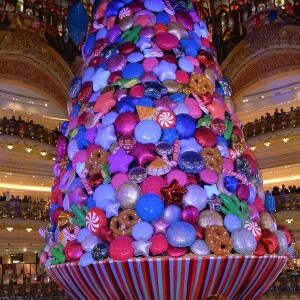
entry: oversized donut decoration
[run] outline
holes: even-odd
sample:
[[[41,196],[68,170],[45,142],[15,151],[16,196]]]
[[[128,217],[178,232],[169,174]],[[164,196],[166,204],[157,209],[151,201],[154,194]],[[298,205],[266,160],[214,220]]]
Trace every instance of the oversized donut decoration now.
[[[99,208],[95,207],[91,209],[90,209],[88,213],[86,215],[86,225],[87,227],[92,233],[97,234],[99,231],[101,227],[106,226],[107,220],[106,221],[106,216],[103,210]]]
[[[211,82],[206,76],[194,73],[190,78],[190,80],[189,84],[193,91],[199,96],[208,92],[211,94],[212,94],[214,90],[214,86],[213,85]]]
[[[217,148],[207,147],[201,151],[201,154],[204,160],[205,164],[205,168],[213,170],[215,173],[219,174],[222,172],[223,166],[223,159],[218,149]]]
[[[88,158],[86,162],[86,168],[88,171],[90,176],[101,173],[102,168],[101,165],[103,165],[107,164],[108,152],[107,152],[100,147],[96,147],[88,154]]]
[[[118,236],[131,235],[132,229],[132,228],[136,223],[140,221],[136,213],[133,209],[125,209],[119,213],[119,216],[115,217],[112,218],[110,224],[110,228],[113,232],[114,237]]]
[[[165,112],[160,112],[157,117],[156,121],[157,121],[161,128],[171,128],[175,126],[176,121],[176,117],[174,113],[169,111],[163,111]]]
[[[251,232],[255,237],[257,241],[260,240],[260,239],[262,235],[262,231],[258,224],[259,223],[254,222],[246,221],[244,225],[244,229],[245,228]]]
[[[223,226],[215,225],[208,225],[210,226],[206,226],[205,239],[207,245],[212,252],[219,256],[226,255],[230,253],[233,247],[232,242],[227,231]]]

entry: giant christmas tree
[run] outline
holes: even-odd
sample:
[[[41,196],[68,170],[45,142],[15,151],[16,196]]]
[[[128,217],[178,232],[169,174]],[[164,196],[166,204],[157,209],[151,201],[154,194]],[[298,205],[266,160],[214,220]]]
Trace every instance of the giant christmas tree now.
[[[60,269],[49,266],[75,261],[78,269],[91,266],[111,266],[121,260],[122,275],[115,270],[99,275],[101,281],[107,275],[109,281],[101,283],[101,293],[96,294],[97,287],[89,286],[86,290],[104,299],[113,297],[113,292],[126,298],[172,298],[172,294],[161,296],[159,282],[156,293],[141,292],[140,284],[143,274],[157,284],[158,267],[146,265],[149,261],[170,263],[167,275],[175,271],[179,287],[192,273],[190,297],[203,297],[215,293],[230,295],[230,286],[218,290],[211,280],[219,267],[225,277],[236,267],[236,275],[247,277],[249,284],[254,285],[253,270],[239,269],[243,264],[229,266],[229,260],[249,255],[262,256],[267,253],[285,255],[292,238],[284,227],[278,227],[271,215],[274,210],[274,200],[270,194],[265,195],[260,174],[252,154],[247,146],[240,123],[232,109],[230,84],[222,75],[211,38],[197,6],[186,0],[127,0],[113,1],[95,1],[93,8],[94,20],[82,50],[84,61],[80,77],[74,78],[70,89],[69,122],[65,124],[57,146],[57,156],[54,166],[55,181],[51,197],[51,226],[43,232],[47,243],[40,256],[42,264],[51,272]],[[200,275],[191,270],[186,274],[177,269],[179,263],[209,262],[218,259],[222,266],[206,267],[202,280],[212,289],[207,291],[203,288],[193,292],[192,288],[198,284]],[[274,281],[286,258],[276,259],[278,266],[261,261],[261,273],[272,272]],[[74,289],[71,278],[63,286],[69,291]],[[131,267],[140,276],[134,282]],[[118,288],[110,285],[120,276]],[[120,288],[128,280],[128,290]],[[56,281],[65,281],[56,274]],[[72,268],[65,267],[74,277]],[[86,274],[83,281],[91,282]],[[231,274],[233,282],[239,280]],[[167,288],[172,293],[172,287]]]

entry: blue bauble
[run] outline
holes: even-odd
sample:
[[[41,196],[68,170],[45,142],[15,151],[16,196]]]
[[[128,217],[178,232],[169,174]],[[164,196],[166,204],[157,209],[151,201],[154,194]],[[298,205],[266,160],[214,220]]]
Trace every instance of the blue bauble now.
[[[234,193],[235,193],[236,190],[239,184],[238,180],[233,176],[225,176],[224,179],[224,186],[229,192]]]
[[[143,221],[135,224],[132,228],[132,234],[131,234],[134,239],[137,240],[140,238],[144,238],[145,240],[149,240],[153,234],[153,228],[151,224],[145,221]]]
[[[241,222],[239,218],[235,215],[233,214],[229,214],[225,216],[224,221],[224,225],[226,229],[230,232],[232,232],[236,229],[241,228]]]
[[[136,203],[136,207],[135,209],[138,216],[140,218],[144,221],[152,222],[157,220],[163,215],[164,209],[164,203],[162,199],[158,196],[154,194],[145,194],[138,199]]]
[[[196,130],[196,124],[195,120],[189,115],[187,114],[180,114],[176,116],[176,123],[175,127],[180,139],[187,139],[193,137]]]
[[[169,206],[165,208],[163,216],[163,220],[167,223],[171,224],[177,222],[179,222],[181,218],[181,210],[178,206],[174,205],[169,205]]]
[[[196,238],[196,231],[194,227],[194,226],[189,223],[185,222],[178,222],[171,224],[169,228],[167,230],[166,237],[168,241],[172,246],[177,247],[187,247],[192,245]]]
[[[178,164],[179,166],[184,172],[191,173],[195,174],[198,173],[204,169],[204,161],[202,157],[199,153],[192,151],[186,151],[179,156]]]
[[[88,18],[87,13],[82,3],[81,2],[77,2],[73,4],[69,10],[67,18],[67,27],[70,34],[70,36],[75,45],[78,46],[84,38],[88,28]]]

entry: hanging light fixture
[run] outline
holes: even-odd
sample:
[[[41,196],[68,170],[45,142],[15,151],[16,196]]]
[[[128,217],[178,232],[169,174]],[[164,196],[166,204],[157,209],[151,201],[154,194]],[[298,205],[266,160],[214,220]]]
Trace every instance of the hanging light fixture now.
[[[26,230],[27,232],[31,232],[33,229],[31,227],[27,227]]]
[[[267,141],[263,144],[267,147],[269,147],[271,143],[272,142]]]
[[[291,218],[287,218],[286,221],[287,223],[291,224],[293,221],[293,219]]]
[[[286,143],[287,142],[289,141],[289,138],[287,137],[285,137],[281,140]]]
[[[10,226],[8,226],[7,229],[10,233],[14,228]]]
[[[43,150],[39,153],[43,156],[46,156],[47,154],[47,152]]]
[[[12,143],[8,143],[7,146],[8,149],[10,150],[14,148],[14,145]]]
[[[29,146],[28,145],[25,149],[29,154],[32,150],[33,149]]]
[[[253,151],[256,149],[256,145],[255,147],[254,145],[249,148]]]

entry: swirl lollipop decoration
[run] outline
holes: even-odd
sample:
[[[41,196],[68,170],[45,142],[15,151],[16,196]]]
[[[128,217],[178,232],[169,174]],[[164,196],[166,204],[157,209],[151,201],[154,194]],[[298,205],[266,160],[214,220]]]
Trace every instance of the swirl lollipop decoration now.
[[[149,267],[147,257],[160,263],[157,254],[164,255],[163,266],[173,268],[170,256],[177,262],[190,262],[197,265],[200,260],[210,253],[222,264],[235,251],[242,256],[260,252],[255,250],[261,233],[251,222],[255,211],[255,219],[261,226],[260,215],[268,222],[268,228],[274,228],[271,238],[273,242],[279,238],[281,247],[274,247],[273,253],[284,253],[288,231],[276,234],[276,227],[270,214],[275,209],[268,195],[266,204],[262,185],[252,156],[246,145],[240,122],[227,104],[231,94],[230,84],[222,74],[210,36],[203,19],[203,12],[198,1],[182,0],[112,0],[94,1],[93,10],[94,20],[82,50],[84,61],[80,75],[72,81],[70,90],[69,121],[64,127],[64,137],[59,142],[55,174],[56,178],[52,202],[56,209],[61,209],[62,221],[67,215],[70,235],[64,235],[67,243],[57,244],[62,240],[60,228],[56,229],[55,242],[58,246],[48,253],[49,257],[54,254],[53,264],[63,263],[62,251],[69,252],[65,257],[67,262],[76,263],[76,275],[83,267],[100,269],[85,274],[95,274],[106,269],[106,274],[97,293],[93,287],[86,288],[83,297],[104,299],[109,298],[143,299],[143,294],[156,299],[176,298],[173,286],[156,286],[152,281],[154,292],[148,286],[140,287],[133,274],[133,270],[154,270],[152,276],[157,268]],[[194,277],[214,288],[203,290],[203,294],[195,288],[187,288],[190,298],[205,298],[213,294],[223,294],[230,298],[245,298],[246,294],[238,289],[231,295],[231,288],[218,290],[212,279],[200,280],[200,273]],[[116,260],[121,260],[119,274],[128,280],[128,291],[123,280],[114,280],[111,272]],[[50,267],[49,272],[64,283],[63,268]],[[263,241],[260,248],[268,244],[270,234],[264,234],[265,227],[261,227]],[[260,272],[248,283],[254,287],[264,272]],[[273,279],[285,262],[284,256],[274,271]],[[73,290],[79,289],[67,283],[63,285],[71,295]],[[246,235],[251,237],[251,244],[245,243]],[[66,160],[64,165],[57,167],[62,158]],[[145,271],[143,282],[150,282]],[[178,277],[181,282],[186,282],[183,274]],[[259,289],[258,296],[265,290],[265,285]],[[133,257],[135,262],[127,264]],[[214,278],[210,273],[207,278]]]

